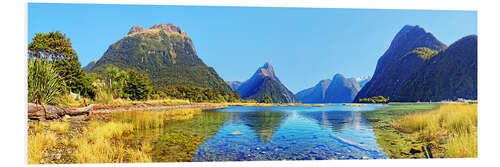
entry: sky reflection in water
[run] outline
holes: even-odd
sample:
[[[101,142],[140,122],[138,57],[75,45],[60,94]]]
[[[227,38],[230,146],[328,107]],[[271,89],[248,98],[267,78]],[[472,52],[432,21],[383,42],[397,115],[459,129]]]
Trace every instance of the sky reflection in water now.
[[[312,160],[335,159],[373,159],[386,158],[386,154],[378,146],[372,128],[367,121],[362,118],[362,112],[373,110],[377,106],[371,105],[360,107],[350,107],[337,105],[324,107],[305,107],[299,106],[277,107],[251,107],[235,106],[207,112],[221,112],[227,114],[230,118],[216,134],[207,140],[198,148],[193,161],[229,161],[252,160]]]

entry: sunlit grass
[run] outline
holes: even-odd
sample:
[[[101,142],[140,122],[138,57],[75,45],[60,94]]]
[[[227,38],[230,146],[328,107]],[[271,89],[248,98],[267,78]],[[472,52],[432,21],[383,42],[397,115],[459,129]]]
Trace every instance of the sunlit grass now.
[[[461,157],[468,158],[477,157],[477,132],[470,133],[464,132],[462,133],[458,133],[458,135],[455,135],[451,136],[449,140],[448,139],[446,154],[449,157]]]
[[[103,123],[105,122],[91,121],[89,127],[84,129],[83,134],[72,141],[76,148],[74,155],[76,163],[110,163],[133,162],[151,162],[151,157],[145,153],[141,152],[140,150],[127,147],[123,138],[133,134],[133,126],[132,124],[116,122],[111,122]]]
[[[447,157],[477,157],[477,104],[472,104],[468,105],[462,104],[448,104],[442,106],[439,108],[428,112],[411,114],[396,120],[394,120],[389,124],[393,127],[402,131],[410,133],[418,133],[425,141],[438,143],[447,142],[446,149]]]
[[[31,164],[40,164],[43,157],[43,154],[48,151],[53,147],[56,145],[57,136],[55,132],[49,131],[42,131],[38,133],[33,133],[28,135],[28,163]]]
[[[62,134],[67,131],[69,127],[69,123],[67,122],[51,122],[49,125],[49,129],[56,132],[58,134]]]
[[[61,96],[57,99],[57,105],[61,106],[76,107],[81,107],[85,105],[85,101],[90,102],[91,100],[87,98],[84,98],[82,97],[78,99],[74,99],[70,94],[67,93]]]
[[[315,104],[311,106],[315,107],[325,107],[327,105],[323,104]]]
[[[129,123],[133,125],[134,129],[151,129],[163,127],[166,121],[171,120],[184,120],[192,118],[193,116],[202,112],[202,109],[172,109],[174,110],[150,111],[117,111],[112,113],[112,117],[113,121],[124,122]]]

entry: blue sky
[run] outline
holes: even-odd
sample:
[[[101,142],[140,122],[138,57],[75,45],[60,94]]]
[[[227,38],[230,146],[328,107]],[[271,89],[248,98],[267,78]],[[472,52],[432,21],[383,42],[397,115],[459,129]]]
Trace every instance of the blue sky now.
[[[93,60],[99,59],[110,45],[125,36],[133,25],[139,25],[148,28],[157,23],[175,23],[192,38],[199,57],[208,65],[213,67],[224,80],[235,81],[245,81],[261,66],[266,62],[271,63],[281,81],[294,93],[313,86],[320,80],[333,77],[338,72],[347,77],[373,75],[378,58],[385,52],[396,33],[405,25],[419,25],[436,36],[439,40],[448,45],[464,36],[477,33],[477,11],[463,11],[397,10],[294,8],[228,7],[149,5],[103,5],[81,4],[50,4],[28,3],[28,43],[36,33],[55,31],[60,31],[70,38],[83,66]]]

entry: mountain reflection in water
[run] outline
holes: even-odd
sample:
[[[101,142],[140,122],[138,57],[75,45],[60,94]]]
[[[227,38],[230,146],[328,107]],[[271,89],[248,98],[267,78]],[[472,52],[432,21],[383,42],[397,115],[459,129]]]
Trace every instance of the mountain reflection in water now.
[[[347,107],[343,106],[309,107],[294,106],[284,107],[273,106],[269,107],[258,107],[236,106],[207,112],[217,112],[226,113],[230,119],[218,130],[217,134],[207,140],[198,148],[193,161],[223,161],[254,160],[300,160],[343,159],[371,159],[386,158],[386,154],[378,146],[372,128],[361,116],[363,112],[376,109],[373,105],[363,107]]]

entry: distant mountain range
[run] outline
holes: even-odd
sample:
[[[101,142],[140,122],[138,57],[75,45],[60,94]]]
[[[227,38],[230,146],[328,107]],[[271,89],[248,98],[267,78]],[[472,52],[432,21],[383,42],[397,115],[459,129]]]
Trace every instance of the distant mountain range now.
[[[191,39],[184,31],[174,24],[156,24],[148,29],[138,26],[133,26],[126,36],[110,46],[100,59],[91,62],[83,69],[88,72],[103,73],[107,67],[113,66],[122,69],[135,69],[146,74],[150,77],[154,89],[175,90],[177,86],[199,87],[214,89],[237,100],[239,93],[243,99],[253,99],[261,102],[265,96],[269,96],[276,103],[288,103],[292,102],[317,103],[356,102],[360,99],[381,96],[387,97],[393,102],[435,101],[448,100],[455,100],[459,98],[472,99],[477,99],[477,35],[470,35],[457,41],[448,47],[440,41],[431,33],[418,26],[404,26],[395,36],[386,52],[379,59],[373,77],[366,77],[346,78],[340,74],[336,74],[333,78],[320,81],[313,87],[300,91],[295,95],[278,79],[271,64],[266,63],[255,72],[246,82],[230,81],[225,82],[212,67],[208,67],[198,56]]]
[[[137,69],[138,71],[147,73],[151,79],[152,84],[155,88],[159,88],[167,86],[189,86],[207,88],[218,88],[233,96],[237,95],[223,80],[212,67],[208,67],[198,56],[191,39],[184,31],[174,24],[162,24],[154,24],[151,28],[147,29],[140,26],[133,26],[125,37],[110,46],[103,56],[98,60],[90,62],[84,69],[89,72],[102,73],[108,66],[114,66],[123,69]]]
[[[370,80],[370,77],[366,77],[346,78],[341,74],[337,74],[331,79],[322,80],[317,84],[313,87],[298,92],[296,95],[303,103],[333,103],[352,102],[354,98],[359,91],[361,87],[360,85],[363,85]]]
[[[272,101],[275,103],[288,103],[299,102],[299,99],[290,91],[284,86],[275,74],[274,69],[270,63],[266,62],[263,66],[258,68],[251,78],[242,83],[237,81],[227,82],[235,91],[239,93],[241,98],[246,99],[253,99],[259,102],[263,100],[266,95],[271,97]]]
[[[243,82],[237,81],[226,81],[226,85],[227,83],[231,88],[232,89],[236,91],[242,83]]]
[[[362,88],[353,102],[357,102],[361,98],[368,98],[376,96],[381,96],[388,97],[393,102],[399,101],[404,102],[454,100],[460,98],[477,99],[477,37],[474,35],[466,37],[454,43],[448,48],[430,33],[418,26],[410,26],[406,25],[396,35],[391,43],[390,47],[378,61],[377,66],[372,79]]]

